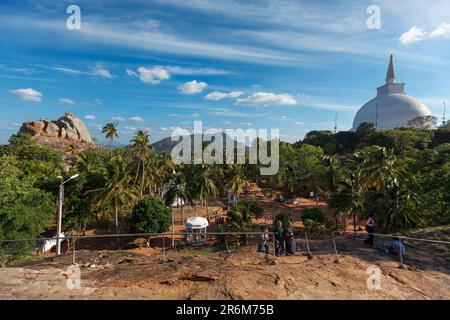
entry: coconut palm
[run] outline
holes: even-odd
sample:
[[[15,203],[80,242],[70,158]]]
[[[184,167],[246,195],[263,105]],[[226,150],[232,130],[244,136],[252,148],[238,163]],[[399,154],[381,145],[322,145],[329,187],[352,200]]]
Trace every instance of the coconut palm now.
[[[411,225],[419,224],[421,220],[417,212],[417,196],[410,190],[410,186],[415,184],[414,177],[406,172],[405,166],[401,164],[391,150],[375,146],[371,146],[357,155],[363,159],[359,166],[359,178],[365,189],[367,189],[368,201],[368,206],[379,218],[379,225],[385,229],[397,229],[398,222],[402,228]]]
[[[228,186],[231,191],[233,195],[238,196],[243,193],[243,191],[244,187],[248,186],[249,182],[246,178],[243,171],[243,167],[237,164],[233,164],[228,167],[228,182],[229,180]]]
[[[93,148],[88,149],[81,152],[77,155],[77,165],[78,169],[82,172],[90,172],[94,170],[96,168],[101,166],[101,158],[100,158],[98,150],[97,150]]]
[[[170,180],[165,189],[163,197],[165,202],[168,207],[172,207],[173,203],[176,201],[178,207],[181,203],[181,213],[182,221],[184,221],[183,212],[183,208],[187,198],[186,183],[184,177],[181,173],[173,173]],[[172,210],[172,232],[175,232],[174,225],[174,216]],[[174,234],[172,234],[172,248],[175,244]]]
[[[364,206],[365,196],[365,192],[364,188],[360,185],[356,177],[358,175],[354,172],[349,172],[347,178],[339,181],[339,191],[334,192],[330,200],[329,206],[335,209],[335,213],[342,212],[346,212],[349,217],[353,217],[353,224],[354,232],[356,232],[356,214],[363,212]]]
[[[188,197],[187,186],[183,173],[176,173],[172,174],[171,178],[168,184],[167,184],[164,196],[164,200],[167,206],[172,206],[175,201],[177,205],[181,207],[181,217],[184,222],[183,209],[184,205],[187,201]]]
[[[131,182],[131,178],[130,174],[131,170],[129,162],[121,156],[117,156],[112,158],[109,162],[107,168],[107,175],[105,178],[106,182],[104,187],[97,190],[100,193],[99,198],[99,204],[103,207],[108,207],[112,208],[115,216],[115,223],[116,233],[119,233],[119,213],[123,208],[130,207],[138,200],[137,191]]]
[[[115,138],[119,138],[118,128],[118,124],[116,123],[108,122],[102,129],[102,133],[106,133],[105,138],[110,141],[110,149],[112,152],[112,147],[113,141]]]
[[[137,178],[141,167],[142,168],[142,172],[140,188],[140,198],[142,198],[143,194],[145,178],[146,168],[146,160],[149,156],[149,155],[152,150],[150,143],[150,138],[148,133],[141,130],[139,130],[134,136],[132,140],[132,146],[131,150],[133,155],[138,159],[138,167],[136,172],[135,183],[137,182]]]
[[[209,200],[208,202],[209,197],[215,197],[218,193],[218,189],[212,176],[213,174],[213,167],[209,165],[202,164],[200,168],[197,179],[195,179],[194,183],[198,184],[198,190],[197,194],[205,205],[206,205],[207,213],[209,213]]]

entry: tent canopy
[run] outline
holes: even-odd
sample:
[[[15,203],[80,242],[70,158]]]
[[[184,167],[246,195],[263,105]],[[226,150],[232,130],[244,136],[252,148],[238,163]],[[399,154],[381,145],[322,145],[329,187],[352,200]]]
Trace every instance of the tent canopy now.
[[[200,229],[205,228],[209,226],[209,224],[207,219],[202,217],[192,217],[188,219],[187,218],[186,227],[193,229]]]

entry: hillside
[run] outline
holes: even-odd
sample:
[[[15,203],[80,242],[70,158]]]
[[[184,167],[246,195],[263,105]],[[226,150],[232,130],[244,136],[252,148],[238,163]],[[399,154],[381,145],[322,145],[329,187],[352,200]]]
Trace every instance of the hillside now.
[[[180,142],[176,141],[172,141],[170,136],[152,144],[153,148],[158,152],[171,152],[174,146],[175,146]],[[227,138],[232,139],[229,135],[228,137],[225,133],[222,133],[222,137],[224,145],[225,147],[225,143]],[[191,135],[191,147],[193,151],[194,139],[194,135]],[[207,141],[208,142],[203,142],[203,145],[211,143]],[[235,140],[235,145],[237,145],[237,143]],[[208,135],[205,136],[208,137]]]

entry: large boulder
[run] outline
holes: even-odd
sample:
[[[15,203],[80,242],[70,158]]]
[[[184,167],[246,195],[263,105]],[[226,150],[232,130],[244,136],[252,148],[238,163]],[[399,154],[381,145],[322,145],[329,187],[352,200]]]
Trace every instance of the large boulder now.
[[[93,142],[88,130],[84,123],[70,112],[66,112],[64,116],[55,121],[51,121],[44,119],[24,123],[20,129],[20,132],[29,134],[33,136],[36,141],[52,141],[65,140],[63,142],[70,142],[88,144],[92,144]]]

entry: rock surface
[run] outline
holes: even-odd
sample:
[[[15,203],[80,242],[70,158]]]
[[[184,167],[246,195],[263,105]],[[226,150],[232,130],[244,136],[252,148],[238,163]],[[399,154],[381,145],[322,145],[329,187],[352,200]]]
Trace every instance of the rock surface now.
[[[92,144],[93,142],[88,130],[84,123],[70,112],[66,112],[64,116],[55,121],[51,121],[44,119],[24,123],[18,132],[30,134],[37,142],[48,143],[58,141],[64,141],[78,143]]]

